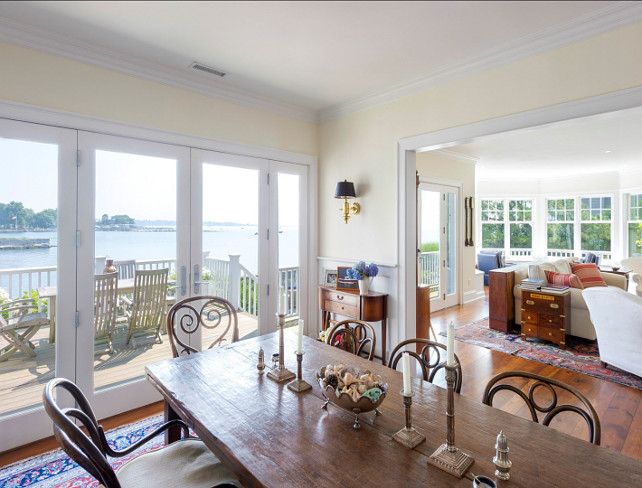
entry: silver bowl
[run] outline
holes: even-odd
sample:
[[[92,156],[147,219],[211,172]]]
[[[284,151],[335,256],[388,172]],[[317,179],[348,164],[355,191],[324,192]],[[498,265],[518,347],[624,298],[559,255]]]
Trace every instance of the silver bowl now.
[[[332,403],[343,409],[355,414],[355,421],[352,428],[360,429],[359,418],[359,414],[374,410],[377,416],[381,414],[378,408],[386,397],[387,391],[387,384],[383,383],[379,375],[374,375],[379,381],[382,386],[382,391],[378,398],[374,401],[370,398],[366,396],[362,396],[355,402],[349,393],[340,393],[337,397],[336,389],[330,385],[324,386],[325,371],[327,367],[323,366],[317,374],[317,379],[325,400],[322,408],[327,409],[328,403]],[[347,367],[353,369],[359,370],[353,367]]]

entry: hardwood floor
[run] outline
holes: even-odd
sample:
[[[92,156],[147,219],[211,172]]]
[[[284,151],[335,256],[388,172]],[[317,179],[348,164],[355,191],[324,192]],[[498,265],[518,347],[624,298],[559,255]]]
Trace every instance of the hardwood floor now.
[[[602,446],[642,461],[642,391],[637,389],[566,370],[457,341],[456,352],[462,364],[463,372],[463,382],[461,394],[480,401],[487,381],[498,372],[514,369],[531,372],[558,379],[580,390],[592,403],[599,415],[602,428]],[[452,321],[455,325],[462,325],[488,317],[488,296],[486,299],[432,313],[431,320],[436,333],[446,330],[447,324]],[[0,467],[18,460],[56,448],[55,440],[50,438],[4,453],[0,453]],[[125,413],[100,422],[108,429],[163,412],[161,402]],[[564,416],[553,428],[581,438],[586,438],[586,427],[572,415]],[[527,412],[517,400],[503,403],[500,408],[527,418]],[[437,335],[440,341],[445,341],[445,337]]]

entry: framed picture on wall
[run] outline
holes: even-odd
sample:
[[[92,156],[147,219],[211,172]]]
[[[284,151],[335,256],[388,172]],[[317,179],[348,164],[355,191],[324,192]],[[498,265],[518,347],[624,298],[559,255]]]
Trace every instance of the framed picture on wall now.
[[[326,269],[324,272],[324,286],[329,287],[336,287],[337,285],[337,270],[335,269]]]
[[[337,283],[336,288],[346,290],[359,290],[358,280],[354,279],[347,278],[347,271],[351,269],[351,267],[337,267]]]

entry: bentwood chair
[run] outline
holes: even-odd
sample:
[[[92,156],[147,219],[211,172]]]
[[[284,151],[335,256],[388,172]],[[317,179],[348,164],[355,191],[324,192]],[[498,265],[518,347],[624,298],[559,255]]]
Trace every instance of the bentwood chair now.
[[[233,305],[226,299],[214,296],[198,296],[179,301],[170,308],[167,318],[167,325],[173,356],[177,357],[183,354],[188,355],[199,351],[187,342],[200,328],[200,333],[207,337],[207,342],[211,342],[208,348],[219,346],[226,342],[235,342],[239,341],[238,317]]]
[[[437,373],[444,369],[445,365],[447,349],[445,345],[422,338],[414,338],[403,341],[396,346],[393,350],[390,357],[389,367],[393,369],[397,368],[399,362],[402,357],[403,352],[408,352],[411,357],[416,359],[421,368],[424,380],[433,383]],[[460,361],[455,353],[456,373],[454,388],[455,393],[460,393],[462,384],[463,376]],[[405,349],[409,345],[413,347]]]
[[[168,268],[154,270],[135,270],[134,289],[131,301],[129,316],[129,327],[127,343],[133,342],[134,347],[136,347],[136,338],[144,336],[153,336],[162,344],[161,328],[164,322],[166,310],[166,298],[168,283]]]
[[[369,323],[354,319],[349,319],[336,323],[334,326],[326,335],[326,343],[330,345],[346,351],[353,354],[367,358],[369,360],[373,360],[375,351],[376,341],[376,334],[374,328]]]
[[[0,335],[8,344],[0,350],[0,361],[4,361],[10,358],[15,352],[20,351],[29,357],[36,357],[35,346],[31,340],[41,327],[49,322],[45,313],[38,312],[32,298],[26,298],[3,303],[0,306]]]
[[[167,487],[198,488],[224,487],[228,488],[240,486],[235,478],[201,440],[189,437],[188,427],[182,420],[172,420],[162,425],[127,448],[119,451],[113,449],[108,443],[103,428],[99,425],[86,397],[74,383],[64,378],[54,378],[46,384],[43,394],[43,401],[45,410],[53,422],[54,436],[64,452],[106,488],[160,488]],[[140,455],[122,465],[115,472],[106,456],[120,458],[135,451],[157,435],[174,426],[180,426],[183,432],[184,439],[155,450]],[[76,403],[77,407],[59,407],[60,400],[56,395],[65,389]],[[85,428],[88,434],[82,431],[81,426]]]
[[[95,334],[94,345],[106,344],[109,355],[114,353],[112,341],[117,317],[118,305],[118,273],[110,273],[95,276],[95,287],[94,316]],[[99,349],[95,354],[102,353]]]
[[[552,420],[559,414],[563,412],[573,412],[581,416],[587,422],[589,442],[599,445],[601,437],[601,429],[599,417],[589,400],[578,390],[560,381],[528,372],[518,371],[506,371],[495,376],[488,383],[484,392],[482,402],[492,407],[494,399],[498,392],[505,390],[512,392],[522,398],[526,405],[534,422],[539,423],[539,414],[543,415],[542,425],[549,426]],[[529,385],[527,394],[523,390]],[[560,403],[568,401],[571,403]],[[537,389],[541,389],[538,394]]]

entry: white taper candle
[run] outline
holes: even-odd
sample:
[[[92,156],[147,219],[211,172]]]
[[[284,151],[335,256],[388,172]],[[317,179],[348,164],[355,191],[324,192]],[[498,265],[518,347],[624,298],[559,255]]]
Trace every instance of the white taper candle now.
[[[410,358],[409,354],[405,351],[403,354],[403,392],[404,396],[410,396],[412,392],[411,387]]]
[[[301,354],[303,353],[303,349],[302,345],[303,341],[303,334],[304,322],[301,318],[298,322],[298,339],[297,354]]]
[[[447,366],[451,367],[454,366],[454,325],[451,321],[447,327]]]

